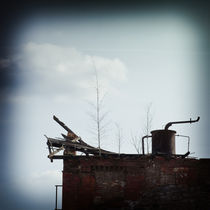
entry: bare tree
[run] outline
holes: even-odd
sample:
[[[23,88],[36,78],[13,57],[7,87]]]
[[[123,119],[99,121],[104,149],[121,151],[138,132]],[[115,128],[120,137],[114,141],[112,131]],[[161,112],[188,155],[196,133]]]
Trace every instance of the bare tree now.
[[[100,110],[100,93],[99,88],[98,73],[96,69],[96,67],[95,69],[96,85],[95,89],[96,87],[96,115],[97,131],[97,136],[98,142],[99,154],[101,157],[101,124],[100,113],[101,115]],[[94,66],[95,68],[95,64]]]
[[[152,112],[152,103],[151,103],[147,105],[146,110],[146,121],[143,131],[143,135],[145,135],[149,136],[150,130],[151,132],[152,124],[152,119],[153,121]],[[149,153],[149,149],[151,146],[150,142],[149,144],[149,140],[150,139],[146,138],[147,152],[148,153]]]
[[[141,136],[139,135],[135,135],[131,134],[131,143],[134,147],[137,153],[138,153],[139,155],[142,150],[142,146],[141,148],[142,144],[141,145],[142,141],[142,136],[149,136],[150,130],[151,132],[152,124],[152,103],[151,103],[147,105],[146,110],[146,119],[145,124],[143,128],[143,135]],[[150,151],[150,149],[148,149],[152,146],[151,145],[148,138],[146,138],[147,151],[147,155]]]
[[[104,137],[107,130],[106,129],[109,123],[107,122],[106,124],[105,119],[107,115],[109,113],[102,110],[105,96],[105,94],[102,94],[101,88],[99,80],[97,68],[96,67],[94,61],[93,62],[95,79],[95,103],[88,103],[91,104],[94,111],[95,112],[91,113],[89,111],[88,115],[90,116],[94,123],[93,133],[96,134],[97,141],[98,143],[99,155],[101,155],[101,141],[103,137]]]
[[[116,123],[115,124],[117,131],[117,135],[116,133],[117,138],[118,148],[118,153],[120,156],[121,151],[122,141],[123,140],[122,133],[122,128],[118,125],[120,124]]]
[[[134,147],[137,153],[140,154],[141,150],[141,139],[139,135],[137,136],[136,134],[135,137],[132,133],[131,135],[131,143]]]

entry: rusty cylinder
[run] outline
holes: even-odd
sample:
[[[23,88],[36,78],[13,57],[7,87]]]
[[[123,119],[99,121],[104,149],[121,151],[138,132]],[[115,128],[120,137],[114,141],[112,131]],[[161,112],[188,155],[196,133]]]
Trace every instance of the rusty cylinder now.
[[[170,130],[153,130],[155,131],[151,131],[152,137],[152,154],[167,154],[172,155],[170,154],[175,154],[175,137],[176,131]]]

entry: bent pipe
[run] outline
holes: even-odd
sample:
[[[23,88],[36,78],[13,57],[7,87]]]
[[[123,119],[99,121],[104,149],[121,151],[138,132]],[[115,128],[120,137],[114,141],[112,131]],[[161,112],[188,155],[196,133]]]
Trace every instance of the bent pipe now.
[[[147,135],[145,136],[143,136],[142,139],[142,154],[145,155],[144,150],[144,139],[146,138],[153,137],[150,135],[151,136]]]
[[[187,138],[188,140],[188,152],[189,152],[190,138],[190,136],[182,135],[178,134],[175,136]]]
[[[167,129],[174,124],[178,124],[187,123],[194,123],[199,121],[200,117],[199,117],[195,120],[191,120],[191,119],[190,117],[190,121],[183,121],[171,122],[167,123],[165,127],[165,130],[169,130]]]

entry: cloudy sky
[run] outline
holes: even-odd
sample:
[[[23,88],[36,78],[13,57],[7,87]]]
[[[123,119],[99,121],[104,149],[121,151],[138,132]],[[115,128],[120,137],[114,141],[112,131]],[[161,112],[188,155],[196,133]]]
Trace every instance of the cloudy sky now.
[[[11,203],[4,201],[6,208],[35,209],[52,209],[54,205],[54,184],[62,184],[62,161],[55,161],[51,163],[47,158],[48,152],[44,135],[52,137],[61,137],[59,133],[66,133],[52,118],[54,114],[86,141],[97,147],[97,142],[93,133],[94,124],[89,115],[95,111],[90,104],[95,103],[95,70],[97,70],[101,93],[101,97],[104,96],[102,112],[107,113],[105,121],[108,125],[106,134],[102,140],[102,147],[112,151],[117,151],[117,136],[116,123],[121,127],[123,136],[122,153],[137,153],[131,143],[131,136],[140,137],[144,135],[147,107],[151,107],[152,129],[162,129],[167,122],[194,119],[201,117],[200,122],[195,124],[174,125],[172,129],[176,130],[178,134],[189,135],[191,139],[190,150],[193,156],[200,158],[210,157],[207,133],[209,119],[208,104],[208,59],[209,54],[208,29],[205,6],[201,3],[188,8],[185,4],[159,6],[155,5],[138,4],[136,9],[125,4],[120,10],[115,3],[111,9],[104,4],[102,8],[97,5],[79,7],[75,4],[68,8],[60,7],[36,6],[25,7],[27,12],[23,13],[12,10],[15,14],[3,22],[4,28],[1,43],[2,48],[0,56],[1,84],[1,120],[2,140],[7,141],[1,149],[3,160],[1,164],[6,169],[2,177],[5,183],[3,197],[18,195]],[[186,140],[179,138],[176,143],[177,153],[184,154],[188,148]]]

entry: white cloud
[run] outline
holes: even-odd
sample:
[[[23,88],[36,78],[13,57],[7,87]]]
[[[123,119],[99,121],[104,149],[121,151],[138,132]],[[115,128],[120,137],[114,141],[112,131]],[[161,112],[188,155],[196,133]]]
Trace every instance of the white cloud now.
[[[68,93],[70,95],[82,95],[86,98],[90,96],[95,79],[95,67],[97,69],[101,86],[108,92],[117,93],[115,84],[120,83],[126,80],[126,66],[120,59],[116,58],[112,59],[98,56],[90,56],[70,47],[65,47],[49,43],[39,44],[32,42],[26,44],[23,48],[22,56],[18,56],[18,65],[22,73],[23,80],[30,81],[30,88],[34,88],[36,92],[51,94],[53,95],[60,94],[64,95]]]

